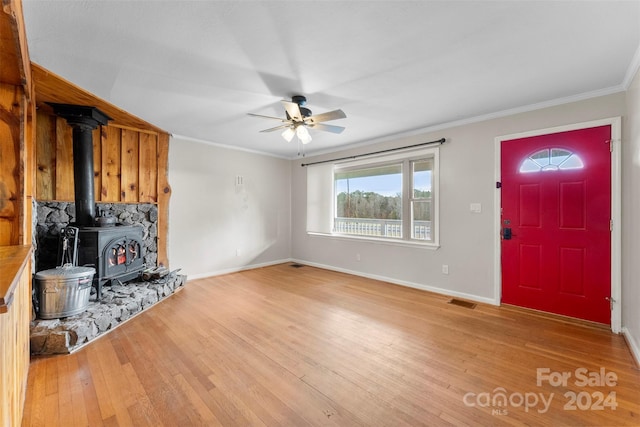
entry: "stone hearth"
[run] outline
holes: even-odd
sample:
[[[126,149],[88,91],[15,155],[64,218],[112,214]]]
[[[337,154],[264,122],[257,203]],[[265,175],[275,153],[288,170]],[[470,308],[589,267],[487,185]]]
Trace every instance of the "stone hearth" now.
[[[31,355],[67,354],[108,332],[120,324],[183,288],[187,276],[174,273],[161,279],[145,282],[136,281],[104,287],[101,301],[96,301],[95,293],[92,293],[87,310],[80,314],[64,318],[47,320],[38,318],[31,322],[30,335]]]

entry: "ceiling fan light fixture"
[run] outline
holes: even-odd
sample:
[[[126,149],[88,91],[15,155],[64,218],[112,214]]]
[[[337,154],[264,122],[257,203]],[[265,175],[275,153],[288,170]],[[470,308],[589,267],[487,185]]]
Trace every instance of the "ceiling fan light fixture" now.
[[[298,138],[299,143],[306,144],[310,143],[312,139],[308,128],[312,128],[316,131],[323,131],[338,134],[342,132],[345,128],[340,126],[326,124],[323,122],[346,118],[346,114],[340,109],[327,112],[315,115],[306,107],[306,97],[299,95],[294,95],[291,101],[282,100],[281,102],[285,110],[285,119],[278,117],[268,116],[252,113],[247,113],[252,116],[280,121],[280,125],[259,131],[262,132],[282,131],[281,135],[287,142],[291,142],[295,136]]]
[[[282,133],[282,137],[288,142],[292,142],[291,141],[296,134],[296,132],[290,127],[289,127]]]
[[[307,129],[306,126],[302,125],[298,125],[295,132],[300,141],[304,144],[311,142],[312,138]]]

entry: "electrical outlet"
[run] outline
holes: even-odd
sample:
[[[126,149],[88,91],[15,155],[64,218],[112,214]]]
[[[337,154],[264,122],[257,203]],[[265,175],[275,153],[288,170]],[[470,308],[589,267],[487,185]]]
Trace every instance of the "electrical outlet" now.
[[[442,265],[442,273],[448,275],[449,273],[449,266],[447,265]]]
[[[242,249],[238,248],[236,250],[236,256],[239,256],[237,257],[241,256],[241,250]]]
[[[361,261],[361,256],[358,252],[356,255],[356,261]]]

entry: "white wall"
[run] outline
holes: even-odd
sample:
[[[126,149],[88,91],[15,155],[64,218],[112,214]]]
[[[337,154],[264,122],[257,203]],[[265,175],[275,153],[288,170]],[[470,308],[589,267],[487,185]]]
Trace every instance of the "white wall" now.
[[[626,94],[627,117],[623,122],[623,175],[622,180],[623,190],[622,201],[623,221],[622,258],[622,294],[623,298],[622,317],[623,329],[638,361],[640,364],[640,220],[640,77],[640,72],[638,72]]]
[[[226,148],[183,138],[171,137],[169,156],[169,180],[172,190],[169,213],[169,257],[172,269],[179,268],[192,279],[288,260],[291,252],[290,248],[291,236],[290,232],[291,170],[289,160]],[[243,177],[243,184],[236,185],[237,176]]]
[[[438,250],[404,247],[311,235],[305,233],[306,203],[306,174],[299,161],[292,161],[292,254],[294,259],[349,272],[386,279],[390,281],[488,302],[497,300],[494,290],[495,277],[494,244],[496,240],[494,229],[498,214],[493,207],[496,195],[495,182],[495,137],[516,133],[623,115],[625,111],[625,93],[611,95],[515,115],[394,140],[368,147],[304,159],[307,162],[429,141],[444,137],[449,141],[440,148],[440,246]],[[470,203],[482,203],[482,214],[470,214]],[[449,275],[442,274],[442,264],[449,265]],[[355,258],[360,253],[360,262]]]

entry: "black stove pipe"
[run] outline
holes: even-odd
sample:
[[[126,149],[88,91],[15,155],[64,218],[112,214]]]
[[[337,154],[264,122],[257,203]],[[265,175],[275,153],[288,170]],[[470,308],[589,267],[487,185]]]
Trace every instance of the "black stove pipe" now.
[[[93,130],[99,125],[106,125],[111,118],[95,107],[50,103],[57,115],[66,119],[67,123],[73,128],[73,152],[74,174],[74,189],[76,216],[76,226],[94,226],[96,215],[94,180],[93,141]]]
[[[85,126],[75,125],[73,128],[73,153],[74,175],[74,187],[76,218],[76,224],[79,226],[90,226],[94,225],[96,215],[94,177],[93,148],[92,131],[94,129]]]

